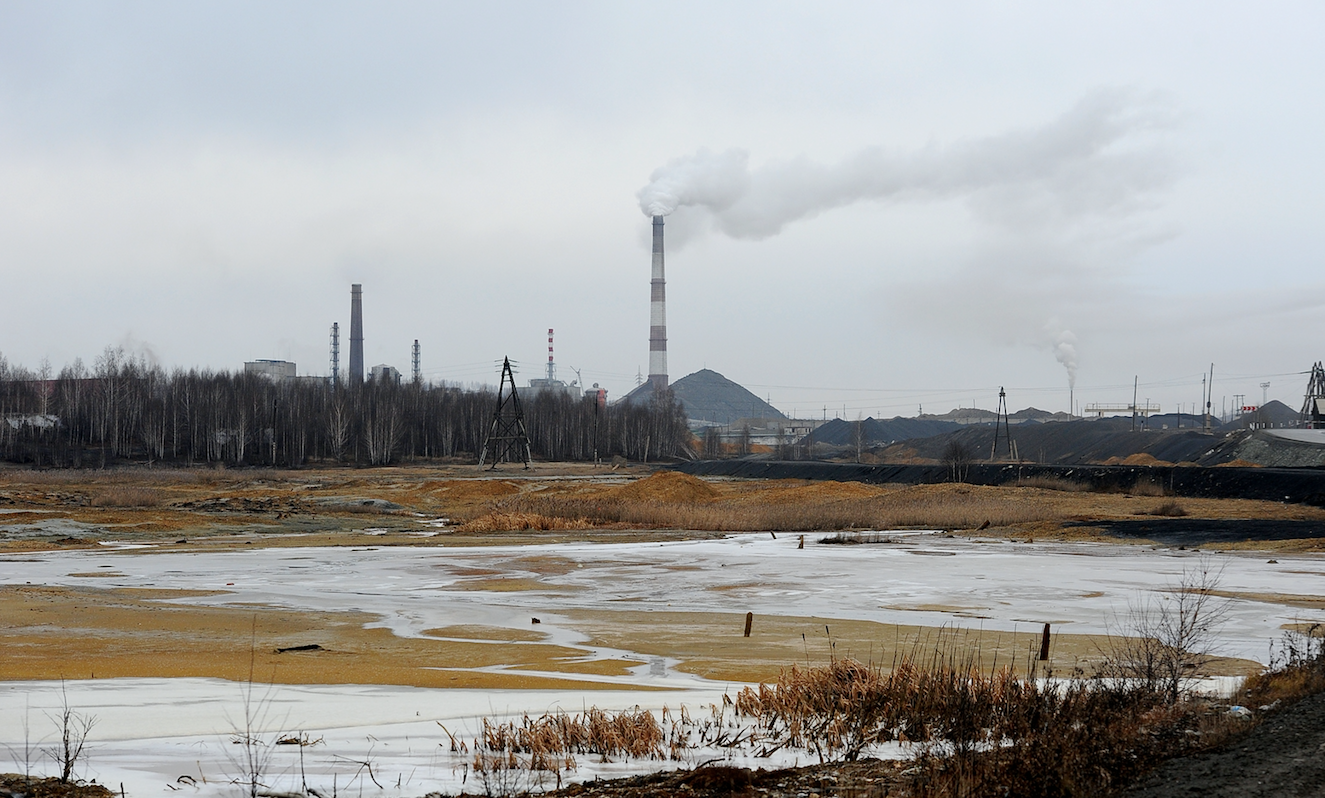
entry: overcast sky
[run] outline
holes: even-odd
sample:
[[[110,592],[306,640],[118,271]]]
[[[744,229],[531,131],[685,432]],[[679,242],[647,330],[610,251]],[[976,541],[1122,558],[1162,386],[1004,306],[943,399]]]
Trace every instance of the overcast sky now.
[[[416,339],[430,380],[496,382],[495,362],[506,354],[521,363],[521,380],[541,375],[547,327],[555,328],[559,377],[600,383],[620,397],[648,367],[649,202],[666,199],[670,377],[714,368],[791,413],[887,417],[995,404],[1002,384],[1012,406],[1067,410],[1069,370],[1076,370],[1076,403],[1128,403],[1136,375],[1142,399],[1187,409],[1201,398],[1201,377],[1213,362],[1215,408],[1239,393],[1259,404],[1261,389],[1297,408],[1311,363],[1325,357],[1325,154],[1325,18],[1320,3],[406,3],[56,3],[0,2],[0,268],[5,276],[0,351],[12,364],[59,366],[118,345],[170,367],[234,369],[257,357],[295,360],[301,374],[327,374],[329,326],[338,320],[347,341],[350,283],[364,284],[365,361],[407,369]]]

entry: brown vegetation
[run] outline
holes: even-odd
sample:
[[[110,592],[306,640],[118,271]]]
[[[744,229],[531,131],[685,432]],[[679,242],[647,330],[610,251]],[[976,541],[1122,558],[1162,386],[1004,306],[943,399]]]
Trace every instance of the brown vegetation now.
[[[1144,481],[1126,491],[1093,492],[1066,480],[1028,480],[1018,485],[995,487],[952,483],[910,486],[799,480],[709,480],[664,470],[638,479],[639,467],[599,468],[590,465],[536,464],[532,470],[510,469],[496,475],[469,466],[281,471],[254,469],[126,469],[99,471],[0,471],[0,504],[7,510],[0,533],[0,550],[30,550],[68,545],[72,538],[174,544],[185,538],[189,546],[284,545],[365,545],[364,530],[372,526],[376,545],[482,545],[522,531],[557,533],[560,539],[635,539],[635,529],[670,538],[747,531],[830,532],[845,530],[934,529],[1003,536],[1086,538],[1096,535],[1080,522],[1145,517],[1155,510],[1143,497],[1167,498],[1163,485]],[[1180,508],[1194,518],[1325,519],[1325,511],[1307,506],[1257,501],[1184,498]],[[88,532],[55,523],[63,519],[96,529]]]
[[[1092,491],[1092,486],[1084,482],[1064,479],[1059,477],[1045,476],[1033,476],[1018,480],[1016,487],[1073,492]]]
[[[593,526],[583,518],[571,518],[555,517],[528,512],[502,512],[498,511],[485,514],[460,526],[457,531],[461,534],[474,534],[529,530],[547,530],[584,529]]]
[[[1231,712],[1217,699],[1174,696],[1143,681],[1074,676],[1054,682],[1020,676],[1007,667],[982,670],[937,649],[922,662],[913,652],[887,669],[839,658],[825,666],[784,669],[774,683],[741,689],[736,697],[699,714],[626,712],[614,716],[594,709],[573,717],[561,712],[504,724],[484,723],[482,739],[474,739],[475,769],[487,785],[500,773],[509,786],[520,772],[531,786],[541,774],[574,770],[576,755],[677,760],[700,748],[765,757],[784,748],[806,751],[824,764],[795,771],[754,771],[723,767],[569,786],[555,795],[658,796],[709,788],[719,793],[756,791],[773,796],[808,794],[800,787],[817,779],[821,794],[942,798],[999,795],[1053,798],[1105,795],[1135,782],[1169,758],[1217,747],[1257,724]],[[1276,667],[1248,681],[1243,694],[1249,703],[1273,699],[1276,707],[1325,688],[1325,661],[1319,644],[1305,644],[1299,635]],[[895,741],[917,745],[918,757],[910,763],[855,766],[877,744]],[[451,737],[452,751],[469,752],[468,745]],[[1258,715],[1273,717],[1267,705]]]
[[[101,784],[67,781],[54,777],[47,778],[26,776],[19,774],[0,774],[0,794],[30,798],[113,798],[116,794]]]
[[[104,488],[96,492],[91,499],[90,504],[95,507],[157,507],[163,503],[164,495],[162,491],[147,487],[121,485]]]
[[[1182,505],[1174,500],[1171,499],[1159,504],[1150,511],[1150,515],[1169,517],[1182,517],[1188,514]]]
[[[915,528],[940,529],[975,528],[986,522],[1000,526],[1062,518],[1061,513],[1051,506],[1024,502],[999,488],[949,484],[912,486],[888,490],[861,490],[854,486],[843,492],[841,483],[827,482],[804,487],[798,501],[779,501],[776,496],[730,500],[720,499],[704,492],[704,499],[657,499],[631,500],[610,493],[594,497],[546,495],[522,495],[498,504],[504,509],[561,518],[584,519],[596,525],[624,524],[647,527],[726,531],[828,531],[844,529],[882,529]]]

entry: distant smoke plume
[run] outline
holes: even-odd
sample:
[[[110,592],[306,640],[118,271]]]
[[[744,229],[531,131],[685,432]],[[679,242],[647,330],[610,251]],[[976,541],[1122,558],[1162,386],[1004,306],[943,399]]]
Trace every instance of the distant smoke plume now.
[[[697,208],[711,216],[716,229],[734,238],[761,239],[777,235],[787,224],[865,200],[917,201],[968,198],[975,213],[999,224],[1047,224],[1088,216],[1125,214],[1134,209],[1145,192],[1169,182],[1171,169],[1162,155],[1144,147],[1129,146],[1138,135],[1171,125],[1174,115],[1168,104],[1121,89],[1093,92],[1059,118],[1042,127],[946,145],[931,144],[908,153],[869,147],[834,165],[818,164],[804,157],[768,163],[751,171],[748,153],[739,149],[719,153],[703,150],[673,160],[653,172],[649,184],[638,192],[641,210],[648,216],[667,215],[681,208]]]
[[[1050,333],[1056,360],[1063,365],[1067,372],[1069,388],[1074,390],[1078,366],[1076,346],[1076,336],[1069,330],[1061,329],[1055,321],[1051,321],[1046,329]]]

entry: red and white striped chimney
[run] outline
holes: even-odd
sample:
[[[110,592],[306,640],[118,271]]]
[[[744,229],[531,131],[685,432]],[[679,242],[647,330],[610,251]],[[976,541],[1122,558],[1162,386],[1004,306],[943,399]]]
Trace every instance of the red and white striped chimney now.
[[[665,303],[664,245],[663,240],[664,217],[656,214],[652,217],[653,231],[650,330],[649,381],[656,392],[668,387],[666,318]]]
[[[548,347],[547,370],[546,379],[550,382],[555,379],[555,370],[553,354],[553,337],[554,329],[548,328]]]

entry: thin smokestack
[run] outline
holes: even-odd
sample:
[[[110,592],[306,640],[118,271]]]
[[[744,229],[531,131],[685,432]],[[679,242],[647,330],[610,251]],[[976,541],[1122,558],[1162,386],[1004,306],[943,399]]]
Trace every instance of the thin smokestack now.
[[[350,348],[348,374],[348,379],[353,382],[361,383],[364,378],[363,343],[362,300],[362,291],[361,284],[352,284],[352,297],[350,331]]]
[[[668,387],[666,318],[665,305],[664,240],[664,216],[654,214],[652,218],[653,230],[651,297],[650,351],[649,360],[649,380],[655,390],[661,390]]]

